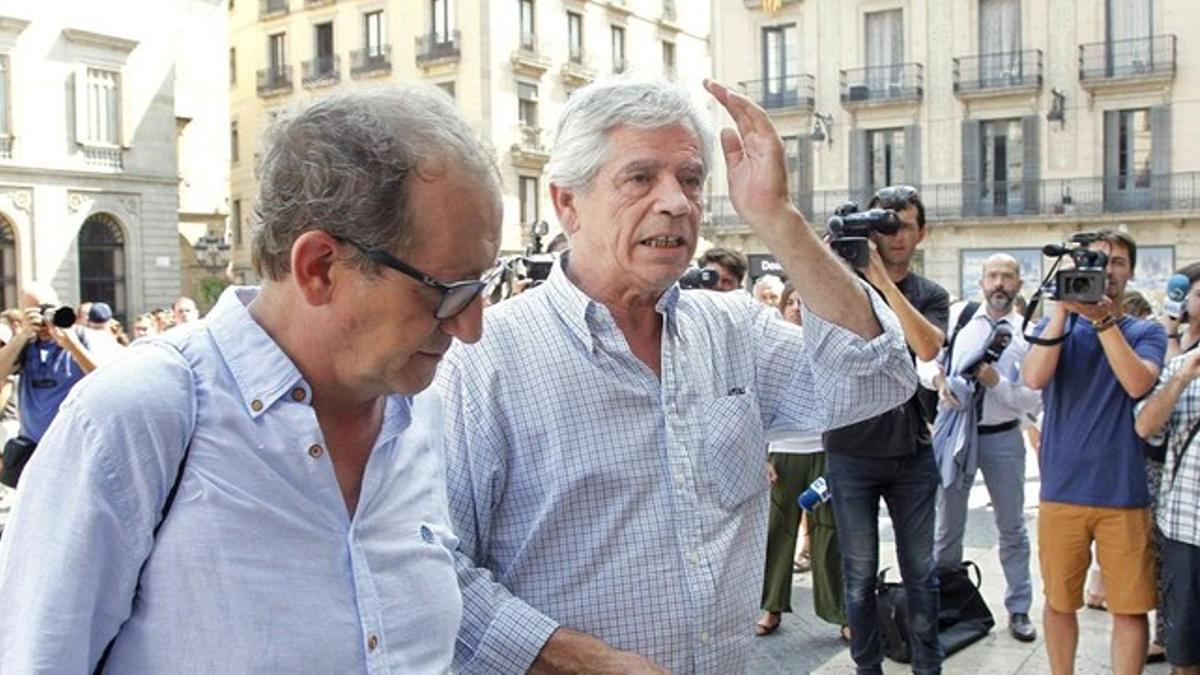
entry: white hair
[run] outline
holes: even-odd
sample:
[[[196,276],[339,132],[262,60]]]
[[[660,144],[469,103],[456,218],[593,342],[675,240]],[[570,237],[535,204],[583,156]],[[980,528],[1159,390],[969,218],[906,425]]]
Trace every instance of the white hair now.
[[[768,274],[763,276],[756,280],[753,287],[753,292],[756,296],[760,289],[765,290],[771,290],[781,295],[784,288],[784,282],[777,276]]]

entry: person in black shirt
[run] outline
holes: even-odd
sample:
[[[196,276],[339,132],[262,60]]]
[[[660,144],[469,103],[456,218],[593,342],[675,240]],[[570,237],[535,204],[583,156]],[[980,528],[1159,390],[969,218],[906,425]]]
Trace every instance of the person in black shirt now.
[[[931,445],[931,434],[917,392],[906,403],[880,416],[827,432],[823,438],[835,518],[839,531],[855,533],[843,539],[841,552],[846,606],[851,632],[851,653],[860,673],[881,673],[883,654],[875,591],[879,557],[878,534],[879,499],[885,499],[894,529],[899,564],[908,600],[907,614],[914,673],[939,673],[943,654],[937,637],[939,600],[933,555],[936,491],[939,479]],[[943,287],[909,270],[917,245],[926,235],[925,209],[916,190],[906,185],[879,189],[869,206],[894,210],[903,224],[895,235],[873,234],[869,266],[858,272],[882,294],[900,320],[911,353],[922,360],[933,360],[944,343],[949,311],[949,295]]]

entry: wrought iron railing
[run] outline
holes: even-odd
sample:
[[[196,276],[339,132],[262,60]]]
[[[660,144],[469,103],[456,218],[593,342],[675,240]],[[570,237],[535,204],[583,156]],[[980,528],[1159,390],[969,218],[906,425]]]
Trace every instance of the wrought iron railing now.
[[[459,29],[448,33],[444,32],[433,32],[416,36],[416,61],[420,67],[432,62],[444,60],[453,60],[461,57],[461,37]]]
[[[1176,36],[1171,34],[1079,45],[1079,80],[1083,83],[1112,79],[1173,76],[1176,70]]]
[[[289,0],[260,0],[260,18],[265,18],[273,16],[286,14],[290,11]]]
[[[340,78],[340,58],[336,55],[330,54],[318,57],[314,59],[302,62],[302,82],[305,86],[322,83],[330,83],[337,82]]]
[[[954,90],[956,94],[1030,87],[1041,87],[1043,83],[1043,52],[1039,49],[998,53],[954,58]]]
[[[907,101],[920,100],[923,96],[924,83],[923,78],[923,65],[919,63],[902,63],[889,65],[841,70],[841,94],[842,104],[851,106],[893,101]]]
[[[292,66],[288,65],[257,70],[257,91],[260,96],[268,95],[293,90]]]
[[[390,72],[392,67],[391,60],[391,45],[382,45],[374,49],[360,49],[351,51],[351,75],[356,76],[373,73]]]
[[[742,92],[765,109],[774,110],[803,107],[813,107],[815,99],[815,81],[813,76],[808,74],[786,74],[765,79],[738,82]]]

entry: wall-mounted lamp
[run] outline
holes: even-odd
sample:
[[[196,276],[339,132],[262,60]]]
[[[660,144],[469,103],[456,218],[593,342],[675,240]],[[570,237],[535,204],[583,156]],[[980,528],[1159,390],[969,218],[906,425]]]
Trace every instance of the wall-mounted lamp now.
[[[813,113],[814,121],[814,126],[809,138],[815,142],[821,142],[826,141],[831,147],[833,143],[833,138],[831,128],[833,122],[833,118],[832,114],[817,112]]]
[[[1047,114],[1048,121],[1056,121],[1060,123],[1060,128],[1065,125],[1065,94],[1060,88],[1052,88],[1051,93],[1053,98],[1050,109]]]

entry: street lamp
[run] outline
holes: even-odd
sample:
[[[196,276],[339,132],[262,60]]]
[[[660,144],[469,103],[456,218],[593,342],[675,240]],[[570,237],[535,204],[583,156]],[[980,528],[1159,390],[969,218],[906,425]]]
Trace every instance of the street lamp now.
[[[211,233],[198,238],[193,246],[197,264],[207,269],[211,274],[228,265],[229,259],[230,244],[222,237]]]

